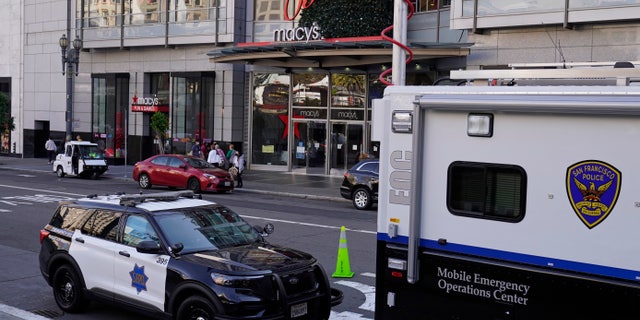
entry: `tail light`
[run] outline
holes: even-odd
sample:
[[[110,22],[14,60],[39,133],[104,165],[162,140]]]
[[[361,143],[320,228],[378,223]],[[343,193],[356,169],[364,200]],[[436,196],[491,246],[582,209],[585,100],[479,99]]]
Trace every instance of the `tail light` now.
[[[41,245],[43,241],[50,233],[49,231],[42,229],[40,231],[40,243]]]

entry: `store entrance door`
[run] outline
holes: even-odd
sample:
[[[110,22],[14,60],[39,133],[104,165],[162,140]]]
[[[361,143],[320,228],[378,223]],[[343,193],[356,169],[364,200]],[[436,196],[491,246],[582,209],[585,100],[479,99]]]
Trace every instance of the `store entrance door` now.
[[[303,172],[309,174],[325,174],[326,158],[326,135],[327,131],[325,122],[311,121],[294,121],[294,131],[298,131],[298,135],[294,134],[295,140],[292,155],[292,170],[295,172]]]
[[[363,136],[364,131],[363,124],[340,122],[333,122],[331,125],[331,175],[338,175],[343,174],[346,170],[354,165],[358,160],[359,155],[363,152]]]

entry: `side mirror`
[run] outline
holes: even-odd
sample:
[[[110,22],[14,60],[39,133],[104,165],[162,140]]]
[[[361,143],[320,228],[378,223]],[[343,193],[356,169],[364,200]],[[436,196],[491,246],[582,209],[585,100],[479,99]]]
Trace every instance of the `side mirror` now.
[[[271,223],[267,223],[264,227],[263,229],[266,234],[272,234],[275,230],[275,228],[273,224]]]
[[[255,225],[254,228],[262,237],[266,237],[274,232],[275,227],[274,226],[272,223],[268,223],[263,227]]]
[[[179,242],[171,246],[171,249],[173,254],[177,254],[183,250],[184,249],[184,245],[183,244]]]
[[[149,240],[145,240],[138,243],[136,247],[136,250],[141,253],[158,254],[162,251],[159,245],[156,241]]]

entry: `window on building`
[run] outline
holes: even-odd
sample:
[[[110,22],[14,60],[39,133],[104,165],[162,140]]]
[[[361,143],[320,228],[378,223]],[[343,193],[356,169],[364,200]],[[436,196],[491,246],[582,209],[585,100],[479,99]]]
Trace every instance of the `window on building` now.
[[[454,214],[482,218],[515,222],[522,220],[525,214],[526,194],[526,174],[520,166],[485,163],[455,162],[450,165],[448,172],[447,195],[447,204],[449,211]]]
[[[280,21],[284,20],[284,16],[283,11],[281,4],[282,0],[257,0],[255,7],[255,21]]]
[[[103,75],[93,74],[92,79],[92,140],[97,143],[103,149],[106,158],[125,158],[125,118],[128,110],[129,102],[129,74],[107,74]]]
[[[83,1],[77,1],[77,18],[84,23],[83,27],[119,27],[122,21],[127,25],[158,24],[166,21],[166,14],[169,13],[169,21],[174,22],[194,22],[206,20],[209,21],[216,19],[215,10],[218,5],[217,0],[178,0],[174,1],[160,0],[87,0]]]
[[[366,75],[362,74],[334,73],[331,75],[332,87],[332,107],[355,108],[364,108],[366,95]]]
[[[198,140],[203,146],[213,141],[214,84],[214,75],[211,73],[188,73],[184,74],[174,74],[172,79],[173,85],[172,99],[171,140],[172,153],[186,154],[191,148],[193,143]]]
[[[415,12],[427,12],[450,7],[451,0],[414,0],[413,3]]]
[[[286,74],[272,73],[255,73],[253,77],[252,142],[252,163],[256,164],[275,165],[286,165],[288,161],[289,105],[290,75]],[[293,134],[299,134],[296,130]]]
[[[183,22],[194,22],[206,20],[212,20],[216,17],[211,13],[215,12],[211,10],[215,5],[216,0],[179,0],[171,2],[171,14],[173,19],[170,21]]]

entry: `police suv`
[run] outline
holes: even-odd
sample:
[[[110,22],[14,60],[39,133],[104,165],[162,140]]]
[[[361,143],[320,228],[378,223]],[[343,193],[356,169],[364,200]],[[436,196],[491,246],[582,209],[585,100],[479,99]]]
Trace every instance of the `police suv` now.
[[[45,279],[52,287],[56,304],[65,312],[80,312],[87,306],[86,301],[93,299],[105,301],[158,317],[179,319],[328,319],[331,307],[342,303],[342,291],[331,287],[327,275],[317,260],[307,253],[267,243],[264,238],[273,231],[273,225],[267,224],[264,228],[251,226],[236,213],[224,206],[205,200],[189,191],[133,195],[93,195],[73,201],[60,203],[51,220],[40,232],[41,250],[39,256],[40,269]]]

